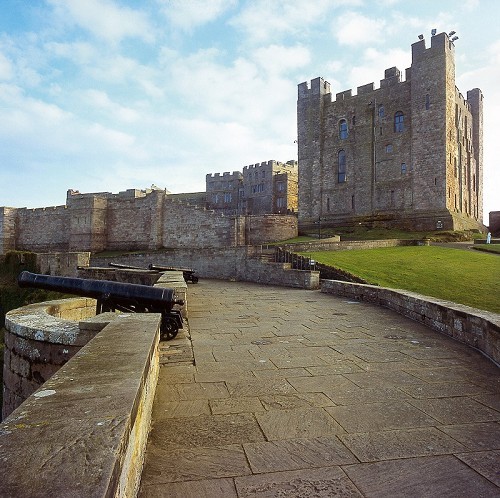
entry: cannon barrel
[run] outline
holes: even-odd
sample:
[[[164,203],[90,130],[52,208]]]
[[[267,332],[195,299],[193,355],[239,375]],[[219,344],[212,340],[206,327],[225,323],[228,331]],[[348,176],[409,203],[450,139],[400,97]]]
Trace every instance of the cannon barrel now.
[[[83,279],[79,278],[43,275],[24,271],[18,276],[18,283],[20,287],[38,288],[97,299],[97,314],[106,311],[145,312],[162,313],[162,339],[172,339],[182,327],[181,311],[172,309],[174,305],[183,305],[184,301],[176,298],[174,289],[157,287],[104,280]]]
[[[148,269],[162,272],[175,271],[182,271],[184,279],[186,282],[190,281],[196,284],[199,280],[199,276],[195,275],[196,271],[194,269],[188,268],[171,267],[155,265],[152,263],[148,265]]]
[[[164,305],[168,303],[173,304],[185,304],[182,300],[175,299],[175,291],[170,288],[164,288],[104,280],[83,279],[70,277],[52,276],[32,273],[24,270],[18,277],[18,283],[20,287],[27,287],[38,288],[98,299],[110,296],[118,298],[143,301],[151,304]]]

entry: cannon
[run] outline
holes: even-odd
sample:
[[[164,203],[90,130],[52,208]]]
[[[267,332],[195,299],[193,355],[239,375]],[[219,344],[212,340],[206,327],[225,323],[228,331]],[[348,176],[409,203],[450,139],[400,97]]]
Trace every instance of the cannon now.
[[[173,267],[161,266],[150,264],[148,267],[149,270],[154,270],[162,272],[173,271],[182,271],[185,282],[191,281],[193,283],[198,283],[199,277],[195,275],[196,271],[192,269],[186,268]]]
[[[184,301],[176,298],[174,289],[156,287],[103,280],[83,279],[79,278],[43,275],[24,271],[18,276],[18,283],[20,287],[27,287],[43,289],[97,299],[96,314],[108,311],[116,311],[140,313],[161,313],[161,322],[160,331],[162,340],[173,339],[177,334],[179,329],[183,328],[183,321],[180,309],[173,309],[175,305],[183,305]]]

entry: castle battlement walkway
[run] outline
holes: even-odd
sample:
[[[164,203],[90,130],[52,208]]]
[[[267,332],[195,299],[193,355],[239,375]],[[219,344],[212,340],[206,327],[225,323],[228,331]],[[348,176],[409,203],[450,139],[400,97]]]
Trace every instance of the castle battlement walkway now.
[[[186,360],[187,355],[166,350],[167,363],[161,367],[153,410],[153,420],[142,478],[140,496],[199,497],[230,497],[431,496],[500,496],[500,370],[479,352],[386,309],[314,291],[282,288],[246,283],[202,280],[198,285],[189,287],[189,322],[195,365]]]

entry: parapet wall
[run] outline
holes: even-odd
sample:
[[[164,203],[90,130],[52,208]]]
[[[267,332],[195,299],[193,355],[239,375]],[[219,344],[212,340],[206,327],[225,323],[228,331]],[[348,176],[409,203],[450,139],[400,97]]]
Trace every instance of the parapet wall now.
[[[0,447],[0,495],[42,497],[48,496],[95,497],[129,497],[137,495],[151,418],[152,407],[159,370],[159,314],[121,314],[107,326],[0,425],[1,442]]]
[[[497,364],[500,364],[500,314],[484,311],[455,303],[396,289],[391,289],[370,285],[332,280],[323,280],[321,284],[321,291],[323,292],[384,306],[425,325],[432,329],[445,334],[469,346],[476,348]]]
[[[269,263],[260,259],[262,248],[248,246],[242,247],[195,249],[180,249],[162,252],[146,252],[139,254],[129,254],[111,258],[91,257],[91,266],[104,267],[108,265],[109,261],[146,268],[152,263],[159,266],[169,266],[190,268],[194,269],[201,278],[248,281],[273,285],[311,289],[319,288],[319,272],[291,269],[290,264],[276,263]]]
[[[95,300],[86,298],[74,298],[33,304],[7,312],[5,319],[5,340],[3,379],[4,386],[2,418],[7,416],[66,363],[72,357],[95,335],[96,331],[79,325],[81,322],[95,315]]]

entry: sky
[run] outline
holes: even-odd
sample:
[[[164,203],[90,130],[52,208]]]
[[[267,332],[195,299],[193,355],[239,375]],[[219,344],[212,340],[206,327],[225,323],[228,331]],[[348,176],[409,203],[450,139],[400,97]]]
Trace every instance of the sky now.
[[[297,84],[321,76],[331,83],[332,94],[373,82],[377,88],[386,68],[397,66],[402,72],[411,65],[411,45],[423,33],[429,47],[431,28],[441,32],[456,31],[456,83],[462,94],[475,87],[484,93],[484,220],[488,223],[488,211],[500,210],[500,169],[496,161],[500,154],[500,2],[496,0],[287,0],[2,0],[0,15],[0,206],[41,207],[64,204],[68,188],[84,193],[160,187],[174,193],[204,191],[206,173],[241,171],[244,166],[274,159],[283,162],[297,158],[296,135]]]

